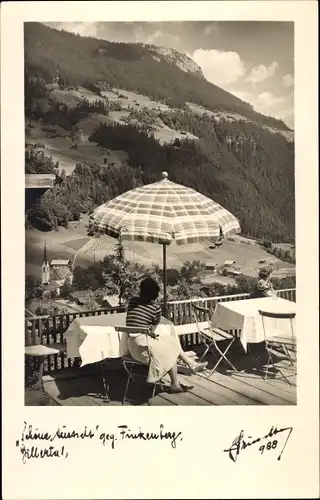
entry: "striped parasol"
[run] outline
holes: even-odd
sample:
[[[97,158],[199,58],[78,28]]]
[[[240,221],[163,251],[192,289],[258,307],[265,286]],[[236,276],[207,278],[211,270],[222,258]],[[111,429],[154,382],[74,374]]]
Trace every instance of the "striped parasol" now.
[[[168,173],[163,172],[161,181],[139,187],[124,193],[95,209],[90,218],[89,227],[89,232],[107,234],[117,239],[121,233],[122,240],[151,242],[163,244],[164,292],[164,301],[166,307],[166,246],[175,240],[178,245],[219,240],[221,236],[225,237],[233,233],[240,232],[240,226],[237,218],[221,206],[212,200],[192,189],[167,180]]]

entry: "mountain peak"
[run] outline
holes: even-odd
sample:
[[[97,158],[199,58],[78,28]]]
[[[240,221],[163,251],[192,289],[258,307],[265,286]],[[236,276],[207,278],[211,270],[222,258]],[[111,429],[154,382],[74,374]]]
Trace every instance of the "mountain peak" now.
[[[190,56],[175,49],[150,44],[122,43],[87,37],[83,37],[64,31],[58,31],[40,23],[25,23],[25,63],[30,75],[40,76],[47,82],[51,82],[58,72],[64,85],[69,87],[102,81],[108,83],[109,87],[117,87],[148,96],[157,101],[181,108],[189,102],[199,105],[212,112],[225,111],[280,130],[288,130],[287,126],[280,120],[263,115],[255,111],[250,104],[243,101],[229,92],[206,80],[200,68]]]
[[[199,77],[204,78],[202,71],[199,65],[194,62],[188,55],[179,51],[175,49],[162,46],[150,45],[145,45],[150,51],[154,59],[159,61],[161,57],[171,64],[175,64],[178,68],[187,73],[191,73]]]

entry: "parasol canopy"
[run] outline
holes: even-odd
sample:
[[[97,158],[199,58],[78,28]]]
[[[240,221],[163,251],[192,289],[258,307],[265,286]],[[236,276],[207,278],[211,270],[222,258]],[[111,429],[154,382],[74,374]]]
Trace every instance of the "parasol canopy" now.
[[[163,244],[164,309],[166,313],[166,246],[175,240],[178,245],[206,242],[214,242],[235,233],[240,232],[240,225],[238,219],[216,202],[192,189],[168,180],[168,174],[163,171],[161,181],[135,188],[120,195],[95,209],[89,220],[89,233],[102,233],[117,238],[121,235],[122,240],[158,243]]]
[[[107,234],[115,238],[121,234],[122,240],[141,241],[155,243],[170,244],[174,238],[178,245],[218,240],[221,234],[225,237],[240,230],[238,219],[216,202],[190,188],[172,182],[167,179],[167,173],[163,172],[163,180],[136,188],[120,195],[95,209],[90,219],[89,226],[96,232]]]

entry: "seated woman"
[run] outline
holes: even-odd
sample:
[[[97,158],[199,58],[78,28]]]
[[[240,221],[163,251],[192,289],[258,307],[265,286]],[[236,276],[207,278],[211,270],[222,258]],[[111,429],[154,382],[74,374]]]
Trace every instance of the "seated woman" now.
[[[259,272],[258,278],[259,278],[255,286],[254,293],[253,291],[252,298],[272,297],[276,297],[276,293],[273,288],[273,286],[270,280],[273,273],[273,267],[269,266],[264,266],[266,267],[261,268]]]
[[[158,297],[160,289],[156,281],[150,277],[146,277],[140,284],[140,295],[130,299],[127,310],[126,325],[137,328],[147,326],[151,327],[151,337],[144,334],[130,334],[128,338],[128,346],[130,354],[133,358],[145,364],[150,364],[148,378],[148,382],[153,383],[161,379],[167,372],[171,380],[170,392],[174,393],[184,392],[189,389],[178,382],[177,359],[179,358],[186,363],[192,374],[205,369],[207,363],[195,363],[185,354],[181,347],[178,337],[170,334],[162,334],[156,335],[155,330],[160,321],[161,315],[161,307],[159,303],[155,302]],[[149,351],[151,359],[149,359]]]

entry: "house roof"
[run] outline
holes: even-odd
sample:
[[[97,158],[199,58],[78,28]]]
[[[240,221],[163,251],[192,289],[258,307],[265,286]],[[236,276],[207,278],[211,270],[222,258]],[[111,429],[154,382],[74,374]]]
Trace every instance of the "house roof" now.
[[[50,284],[46,284],[40,285],[40,288],[44,291],[48,291],[55,290],[60,287],[59,286],[59,285],[55,283],[48,283]]]
[[[84,299],[88,297],[92,292],[89,290],[78,290],[80,291],[75,291],[70,293],[71,296],[75,299]]]
[[[117,295],[107,295],[109,296],[105,296],[105,300],[108,302],[111,307],[115,307],[119,306],[119,296]]]
[[[52,279],[59,280],[66,279],[67,277],[71,277],[70,269],[67,267],[63,267],[61,268],[52,270],[51,273]]]
[[[233,260],[226,260],[224,263],[224,265],[230,265],[235,264],[235,261]]]
[[[54,182],[56,178],[56,174],[25,174],[25,188],[50,188],[54,186]]]
[[[53,259],[55,260],[51,260],[50,264],[51,266],[58,265],[63,266],[67,266],[69,265],[71,261],[70,260],[58,259]]]

